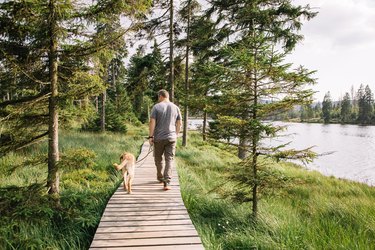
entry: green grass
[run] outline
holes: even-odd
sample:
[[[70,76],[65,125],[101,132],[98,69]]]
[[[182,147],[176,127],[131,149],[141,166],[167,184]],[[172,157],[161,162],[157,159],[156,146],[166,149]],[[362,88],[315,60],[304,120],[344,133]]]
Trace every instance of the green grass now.
[[[47,168],[45,159],[46,143],[31,147],[19,152],[10,154],[0,159],[0,249],[88,249],[107,202],[120,183],[120,174],[114,170],[112,163],[119,161],[120,154],[124,151],[129,151],[138,156],[143,139],[146,134],[144,127],[137,128],[129,127],[128,135],[108,133],[103,134],[66,131],[60,132],[60,149],[63,158],[75,149],[80,148],[78,155],[74,155],[70,162],[78,163],[69,168],[61,165],[60,187],[61,207],[57,207],[53,201],[48,197],[45,182],[47,175]],[[83,161],[75,159],[79,154],[90,159]],[[31,163],[40,162],[37,166]]]
[[[206,249],[375,249],[375,188],[362,184],[324,176],[314,171],[308,171],[293,164],[269,162],[268,168],[290,180],[288,184],[262,193],[259,205],[259,218],[256,222],[251,219],[251,203],[241,203],[226,197],[232,193],[236,184],[229,176],[238,165],[235,152],[229,153],[223,150],[223,146],[206,144],[194,133],[189,140],[190,145],[186,148],[179,147],[177,151],[178,169],[184,202],[204,244]]]
[[[269,162],[269,168],[289,181],[286,185],[279,186],[262,193],[259,205],[259,218],[255,223],[251,216],[251,203],[241,203],[230,198],[236,184],[230,177],[239,164],[234,152],[228,152],[221,144],[210,144],[202,141],[196,133],[189,137],[189,147],[183,148],[179,145],[177,151],[177,161],[183,198],[206,249],[375,249],[375,188],[362,184],[326,177],[316,172],[307,171],[293,164]],[[60,137],[60,144],[63,158],[70,155],[70,164],[61,165],[61,207],[56,207],[46,194],[45,182],[46,176],[46,164],[43,157],[46,150],[46,144],[37,145],[9,155],[0,159],[0,249],[88,249],[105,206],[109,198],[120,183],[120,175],[115,172],[111,164],[119,160],[119,154],[126,150],[138,154],[145,132],[145,128],[130,128],[127,135],[107,133],[101,134],[63,131]],[[95,154],[96,158],[91,153],[81,148],[91,149]],[[80,160],[80,155],[90,159],[86,161]],[[70,152],[80,152],[72,156]],[[81,147],[80,151],[72,150]]]

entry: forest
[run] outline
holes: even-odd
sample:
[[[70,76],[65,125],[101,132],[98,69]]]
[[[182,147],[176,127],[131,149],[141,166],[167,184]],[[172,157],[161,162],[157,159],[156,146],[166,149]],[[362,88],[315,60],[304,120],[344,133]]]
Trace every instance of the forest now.
[[[292,167],[287,171],[272,167],[281,161],[288,160],[310,161],[317,155],[310,149],[285,149],[286,144],[267,148],[261,144],[262,139],[275,137],[284,127],[267,122],[272,117],[295,118],[295,114],[288,116],[296,106],[301,107],[301,120],[319,118],[326,122],[337,121],[367,123],[373,122],[373,99],[370,114],[367,105],[369,87],[360,86],[354,102],[344,97],[339,106],[333,104],[328,92],[319,111],[314,111],[312,117],[305,115],[313,100],[314,70],[288,62],[286,58],[303,39],[300,31],[303,24],[319,14],[309,6],[296,5],[290,0],[221,0],[209,1],[141,0],[135,1],[113,0],[5,0],[0,2],[0,243],[6,249],[88,249],[107,201],[121,181],[111,165],[125,148],[136,155],[147,135],[147,126],[152,106],[157,102],[157,90],[168,89],[172,101],[180,107],[183,113],[183,134],[178,158],[181,165],[180,174],[186,178],[197,169],[185,170],[190,166],[196,166],[200,147],[210,153],[200,163],[219,180],[228,172],[231,188],[222,198],[226,207],[233,200],[242,207],[243,235],[253,235],[226,247],[226,237],[234,231],[226,231],[222,228],[212,229],[218,220],[209,207],[194,207],[203,196],[192,197],[186,182],[183,197],[191,197],[187,203],[200,233],[208,235],[202,239],[207,249],[249,249],[253,247],[298,247],[296,237],[266,229],[270,200],[262,204],[262,198],[288,196],[293,204],[292,196],[303,197],[306,191],[297,189],[300,183],[308,184],[320,182],[320,177],[303,178]],[[191,116],[203,118],[202,128],[199,133],[188,131],[188,121]],[[375,232],[370,223],[361,230],[361,246],[366,245]],[[316,213],[328,213],[316,222],[317,228],[325,218],[330,218],[328,204]],[[270,238],[251,240],[258,229]],[[370,206],[357,202],[364,207],[361,220],[372,211]],[[367,189],[360,194],[369,199],[373,194],[373,189]],[[211,199],[210,200],[221,216],[226,212]],[[228,166],[220,164],[219,157],[227,157]],[[339,238],[333,238],[331,247],[341,243]],[[208,176],[197,176],[193,180],[209,180]],[[358,231],[354,229],[345,235],[345,240]],[[348,194],[360,187],[350,185]],[[230,143],[230,138],[238,138],[238,144]],[[291,235],[298,234],[298,229],[290,230]],[[203,218],[213,219],[206,225]],[[310,227],[305,216],[305,229]],[[336,185],[332,180],[324,185]],[[208,117],[214,121],[207,126]],[[212,188],[211,182],[207,181],[207,188]],[[305,208],[299,207],[301,214]]]
[[[344,96],[337,101],[332,100],[330,92],[326,93],[322,102],[320,102],[298,106],[293,109],[278,116],[272,117],[273,119],[278,120],[300,122],[331,123],[352,124],[367,125],[371,125],[375,124],[375,106],[373,93],[369,86],[361,84],[357,91],[355,91],[353,86],[350,92],[345,92]]]

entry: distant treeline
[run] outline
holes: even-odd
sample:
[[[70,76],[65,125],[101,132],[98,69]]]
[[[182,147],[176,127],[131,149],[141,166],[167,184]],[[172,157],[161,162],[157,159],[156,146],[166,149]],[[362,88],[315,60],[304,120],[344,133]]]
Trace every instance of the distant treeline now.
[[[337,101],[332,100],[330,92],[327,92],[321,102],[303,105],[295,107],[294,109],[274,117],[277,120],[282,120],[304,122],[331,123],[356,124],[367,125],[371,125],[375,124],[375,110],[373,93],[369,86],[361,84],[356,92],[352,86],[350,93],[347,91],[341,99]]]

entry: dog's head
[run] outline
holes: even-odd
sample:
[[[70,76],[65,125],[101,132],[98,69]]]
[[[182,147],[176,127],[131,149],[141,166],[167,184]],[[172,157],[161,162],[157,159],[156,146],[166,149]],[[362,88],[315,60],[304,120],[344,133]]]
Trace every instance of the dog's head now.
[[[120,160],[122,163],[125,159],[126,160],[130,161],[132,158],[130,153],[126,152],[124,153],[120,156]]]

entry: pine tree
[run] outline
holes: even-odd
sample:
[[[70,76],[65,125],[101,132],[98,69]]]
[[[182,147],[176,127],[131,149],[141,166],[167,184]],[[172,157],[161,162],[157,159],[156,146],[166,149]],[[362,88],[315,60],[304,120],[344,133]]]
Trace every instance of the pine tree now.
[[[190,69],[189,58],[192,44],[191,39],[191,24],[194,17],[193,13],[196,13],[200,8],[199,2],[192,0],[187,0],[181,4],[181,9],[179,13],[180,18],[185,24],[183,28],[185,30],[186,36],[184,39],[177,41],[177,46],[184,47],[185,51],[185,70],[184,89],[183,94],[184,98],[183,102],[184,106],[183,111],[184,109],[183,120],[183,132],[182,145],[185,146],[187,145],[187,141],[188,133],[187,135],[188,125],[189,108],[190,82],[190,75],[189,77]]]
[[[191,50],[194,57],[194,62],[191,67],[192,74],[190,96],[189,105],[192,110],[193,111],[203,116],[202,132],[203,140],[207,140],[207,123],[208,115],[212,110],[212,99],[209,93],[214,89],[213,85],[215,85],[217,73],[214,66],[214,58],[217,54],[215,48],[219,40],[216,36],[216,32],[215,23],[206,16],[201,14],[200,16],[196,16],[192,19],[191,30]]]
[[[217,81],[215,94],[217,102],[215,111],[218,116],[215,137],[220,140],[226,137],[239,138],[239,157],[243,158],[244,171],[236,176],[242,185],[251,186],[251,196],[253,216],[257,218],[258,208],[258,188],[263,186],[267,181],[260,178],[259,171],[266,171],[262,166],[259,156],[264,155],[278,159],[285,158],[297,158],[306,159],[314,155],[307,149],[302,151],[290,150],[283,151],[282,147],[274,148],[261,147],[260,143],[263,138],[274,137],[281,128],[272,124],[264,122],[270,116],[284,112],[299,104],[305,104],[311,101],[312,91],[305,88],[308,84],[314,83],[313,72],[301,67],[291,70],[292,65],[283,63],[287,54],[302,37],[295,32],[301,27],[300,18],[310,18],[315,15],[306,7],[294,6],[288,1],[265,1],[251,2],[245,1],[214,1],[212,8],[207,12],[216,14],[222,26],[219,33],[224,33],[230,42],[222,49],[217,61],[214,71],[221,72],[216,76]],[[249,190],[245,188],[240,193],[247,195]],[[277,51],[276,44],[281,44],[282,48]]]
[[[358,114],[358,122],[362,124],[370,124],[372,119],[373,114],[373,110],[374,100],[372,92],[369,86],[367,84],[365,88],[361,83],[359,90],[357,91],[358,109],[359,109]]]
[[[18,0],[4,2],[0,4],[0,19],[1,27],[0,57],[1,63],[4,67],[1,73],[6,76],[3,86],[10,91],[13,85],[17,90],[9,100],[0,103],[1,120],[5,127],[5,133],[1,134],[0,143],[1,152],[5,153],[32,143],[48,134],[48,171],[47,184],[50,194],[58,194],[59,190],[58,164],[59,158],[58,139],[59,121],[62,117],[58,115],[73,100],[80,99],[97,94],[105,89],[105,83],[91,66],[97,53],[101,53],[105,50],[115,50],[118,43],[123,37],[126,32],[123,28],[107,29],[105,25],[121,16],[137,17],[149,7],[150,1],[140,1],[130,4],[119,1],[104,0],[90,4],[82,4],[74,1],[52,0],[47,1],[37,0],[24,1]],[[98,27],[97,32],[92,31],[94,26]]]
[[[167,36],[167,40],[162,40],[159,45],[163,44],[168,42],[169,58],[168,67],[169,65],[169,85],[168,87],[171,101],[173,102],[175,97],[175,37],[180,33],[180,29],[178,24],[175,20],[175,11],[174,0],[158,0],[153,2],[153,10],[155,10],[150,13],[155,15],[156,12],[161,12],[162,14],[156,17],[152,17],[149,21],[146,22],[145,29],[148,34],[148,39],[153,39]]]
[[[329,90],[325,95],[322,104],[322,114],[324,122],[325,123],[329,123],[331,119],[332,106],[332,102]]]
[[[351,114],[351,101],[350,96],[348,92],[346,92],[343,99],[341,103],[340,118],[340,119],[342,123],[346,123],[350,122]]]

